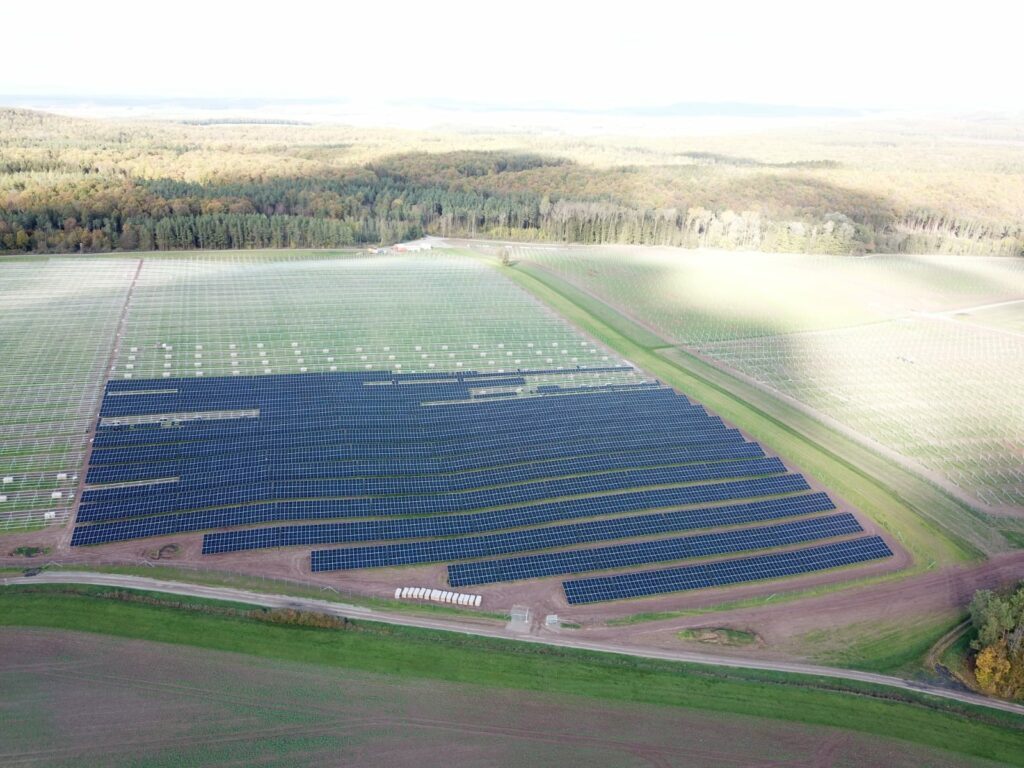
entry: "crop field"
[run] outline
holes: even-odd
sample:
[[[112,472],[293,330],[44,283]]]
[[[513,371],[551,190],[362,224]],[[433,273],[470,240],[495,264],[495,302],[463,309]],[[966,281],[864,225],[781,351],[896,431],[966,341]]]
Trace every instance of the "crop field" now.
[[[624,599],[868,566],[900,567],[893,541],[755,442],[589,338],[489,264],[455,251],[438,249],[414,254],[252,253],[109,257],[89,260],[121,280],[110,299],[108,326],[92,330],[96,352],[78,421],[79,451],[67,476],[70,483],[87,473],[71,544],[76,550],[154,538],[189,542],[188,557],[214,566],[225,558],[257,565],[276,550],[304,553],[304,573],[329,578],[332,573],[417,566],[425,583],[514,595],[520,582],[563,577],[561,606]],[[87,434],[92,441],[88,468],[80,467]],[[91,286],[88,273],[75,275],[79,291]],[[441,602],[453,602],[456,594],[442,591]]]
[[[0,530],[12,530],[65,520],[71,508],[92,422],[102,394],[103,375],[127,293],[138,262],[132,259],[82,261],[73,257],[5,262],[0,270],[0,348],[3,352],[0,376]]]
[[[1014,259],[905,256],[844,257],[623,249],[517,248],[516,257],[537,264],[624,311],[666,340],[737,372],[890,451],[982,512],[1017,514],[1024,506],[1024,402],[1018,392],[1024,369],[1024,261]]]
[[[693,677],[671,668],[637,669],[596,658],[537,657],[497,647],[469,648],[403,634],[301,630],[210,618],[194,630],[205,647],[190,647],[183,631],[194,617],[164,611],[150,624],[137,610],[126,614],[137,634],[143,627],[175,643],[17,626],[0,629],[0,652],[5,660],[0,677],[9,711],[0,720],[0,763],[11,766],[148,766],[213,764],[293,765],[319,761],[334,765],[363,765],[384,760],[391,766],[586,764],[598,767],[691,764],[722,766],[762,764],[765,758],[792,766],[931,766],[946,768],[996,765],[993,759],[1013,753],[1015,732],[858,696],[837,716],[826,716],[836,694],[798,689],[792,693],[777,686]],[[975,742],[945,735],[966,729]],[[555,691],[537,690],[538,680],[551,681]],[[108,618],[107,633],[128,623]],[[897,732],[897,728],[908,719],[902,739]]]

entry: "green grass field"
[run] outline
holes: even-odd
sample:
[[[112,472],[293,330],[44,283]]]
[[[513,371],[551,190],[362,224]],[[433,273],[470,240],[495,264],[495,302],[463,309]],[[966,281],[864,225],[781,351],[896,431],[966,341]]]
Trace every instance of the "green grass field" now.
[[[490,687],[572,694],[610,701],[639,702],[829,726],[902,739],[958,753],[1014,764],[1024,764],[1024,723],[1021,718],[918,695],[808,677],[720,669],[542,647],[421,630],[356,623],[347,631],[267,624],[207,603],[173,598],[176,607],[166,607],[150,594],[128,601],[102,588],[35,587],[5,588],[0,594],[0,625],[57,628],[160,641],[390,675],[478,684]]]
[[[910,616],[899,620],[877,621],[854,624],[835,630],[815,630],[796,639],[792,646],[809,653],[809,657],[825,665],[853,668],[911,678],[915,678],[932,671],[923,668],[929,650],[947,633],[962,622],[964,616],[957,614],[943,615]]]
[[[1024,374],[1024,347],[1019,329],[1024,318],[1024,262],[1019,259],[881,255],[865,258],[786,254],[699,252],[666,249],[517,247],[515,256],[524,264],[540,265],[551,277],[573,283],[653,328],[662,340],[730,368],[889,449],[935,475],[982,510],[1012,510],[1024,505],[1024,473],[1021,469],[1024,428],[1015,384]],[[638,342],[650,347],[649,330]]]

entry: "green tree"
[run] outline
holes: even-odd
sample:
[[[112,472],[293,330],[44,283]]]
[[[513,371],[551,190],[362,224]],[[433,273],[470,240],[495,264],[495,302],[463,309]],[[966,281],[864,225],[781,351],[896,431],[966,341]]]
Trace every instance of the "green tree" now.
[[[971,600],[970,609],[972,623],[978,635],[971,645],[977,652],[974,662],[975,678],[982,689],[991,694],[1012,698],[1024,697],[1024,581],[1014,591],[1003,595],[989,590],[978,591]]]

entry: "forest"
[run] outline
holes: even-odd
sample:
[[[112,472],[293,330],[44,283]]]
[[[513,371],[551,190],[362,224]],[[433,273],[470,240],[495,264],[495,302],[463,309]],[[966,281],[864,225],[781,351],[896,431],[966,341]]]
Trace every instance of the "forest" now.
[[[537,241],[644,244],[815,253],[931,252],[1011,256],[1024,254],[1024,161],[1014,152],[1017,126],[879,125],[846,127],[827,140],[793,133],[711,138],[576,137],[545,134],[422,132],[245,120],[139,121],[73,118],[26,110],[0,109],[0,250],[11,253],[75,253],[146,250],[312,248],[390,244],[427,234]]]

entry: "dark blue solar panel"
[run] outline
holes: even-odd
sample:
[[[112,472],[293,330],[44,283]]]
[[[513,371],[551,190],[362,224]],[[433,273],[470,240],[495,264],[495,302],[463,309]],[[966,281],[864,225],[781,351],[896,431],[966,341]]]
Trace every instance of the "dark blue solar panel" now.
[[[720,462],[655,469],[629,470],[554,479],[538,479],[505,486],[501,471],[493,472],[486,481],[469,481],[471,489],[461,490],[458,482],[445,482],[443,478],[428,476],[408,479],[354,480],[313,480],[266,482],[240,486],[226,485],[194,488],[185,483],[167,483],[94,491],[83,501],[79,520],[111,520],[175,511],[189,511],[223,505],[294,498],[301,499],[347,498],[352,517],[359,514],[429,514],[476,509],[568,496],[617,491],[640,487],[698,482],[728,478],[761,476],[786,472],[779,458]],[[496,487],[477,489],[476,484]],[[511,482],[522,479],[512,473]]]
[[[520,529],[500,536],[480,536],[462,539],[467,547],[478,547],[479,557],[535,549],[533,533],[542,531],[544,536],[555,537],[563,545],[733,525],[770,520],[832,510],[834,506],[825,492],[741,504],[598,520],[590,522],[530,529],[522,526],[572,518],[557,505],[548,505],[549,515],[533,514],[527,519],[519,509],[482,513],[424,518],[265,527],[204,535],[203,554],[211,554],[274,547],[459,536],[511,529]]]
[[[383,541],[388,562],[436,562],[441,551],[414,540],[441,536],[446,560],[491,557],[607,540],[786,518],[833,509],[825,494],[786,496],[810,490],[805,480],[696,404],[658,384],[585,386],[578,378],[548,379],[530,396],[521,395],[538,371],[397,375],[385,372],[117,381],[108,385],[102,406],[103,422],[97,431],[72,541],[75,546],[246,525],[250,528],[205,536],[204,553],[278,546]],[[203,420],[187,416],[212,410],[231,417]],[[549,524],[612,515],[616,517],[553,526]],[[555,369],[543,374],[554,376],[584,369]],[[279,525],[292,521],[331,521],[309,525]],[[112,419],[128,419],[133,425],[111,423]]]
[[[360,444],[346,443],[336,435],[315,437],[285,444],[217,442],[189,443],[105,449],[94,451],[89,466],[165,461],[234,455],[241,449],[252,455],[272,451],[274,456],[288,458],[315,457],[321,460],[343,460],[384,461],[390,459],[452,459],[505,452],[514,459],[523,460],[537,456],[557,456],[559,449],[565,455],[584,455],[641,446],[679,447],[743,443],[743,437],[736,429],[694,432],[664,432],[655,434],[627,431],[620,434],[595,435],[567,440],[555,430],[544,443],[495,439],[476,444],[457,441],[447,444],[431,445]]]
[[[638,565],[703,557],[778,547],[858,533],[863,531],[853,514],[846,513],[793,522],[714,533],[586,549],[571,550],[519,557],[455,564],[448,567],[449,583],[456,587],[622,568]],[[376,553],[365,552],[349,560],[380,560]],[[313,552],[314,564],[318,552]]]
[[[445,516],[441,519],[466,521],[470,518],[504,520],[503,528],[507,528],[567,519],[668,508],[805,491],[810,488],[801,475],[787,475],[757,480],[747,480],[671,489],[652,490],[565,500],[459,516]],[[356,517],[345,501],[294,501],[255,505],[242,505],[228,509],[183,513],[116,522],[76,526],[72,545],[103,543],[180,532],[290,520],[306,520]],[[438,519],[426,517],[419,520]]]
[[[582,550],[573,550],[495,560],[487,560],[449,566],[449,581],[454,587],[608,569],[644,563],[686,559],[716,554],[764,548],[857,532],[861,529],[852,515],[838,515],[776,525]],[[616,538],[617,524],[606,527],[602,521],[589,524],[585,537],[570,526],[528,529],[485,537],[470,537],[313,551],[312,571],[342,570],[463,560],[562,547],[590,541],[606,541]],[[642,530],[628,535],[646,535]]]
[[[892,552],[881,537],[874,536],[784,552],[674,568],[564,581],[563,588],[569,604],[582,604],[603,601],[633,598],[761,580],[778,578],[840,567],[892,556]]]
[[[264,479],[403,477],[421,475],[468,474],[503,468],[530,473],[523,477],[549,477],[618,468],[639,468],[720,460],[763,457],[763,451],[757,443],[716,443],[711,445],[678,447],[645,446],[646,450],[626,445],[617,451],[577,456],[560,452],[553,455],[535,453],[525,456],[512,454],[507,450],[446,459],[401,459],[344,461],[316,460],[315,455],[292,455],[281,461],[254,460],[251,456],[235,455],[204,460],[189,460],[137,465],[92,466],[86,479],[90,483],[115,483],[185,476],[192,485],[202,485],[200,481],[210,475],[217,477],[220,483],[242,479],[252,482]],[[87,490],[86,500],[94,495]]]

